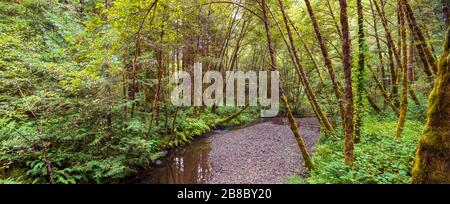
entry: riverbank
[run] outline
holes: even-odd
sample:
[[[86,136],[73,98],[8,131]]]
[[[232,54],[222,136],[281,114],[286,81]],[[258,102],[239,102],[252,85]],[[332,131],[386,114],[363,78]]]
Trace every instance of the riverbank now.
[[[132,183],[159,183],[182,184],[195,184],[199,183],[214,184],[268,184],[285,183],[288,176],[293,175],[302,175],[304,171],[302,158],[294,137],[286,123],[288,121],[284,118],[275,118],[271,119],[266,119],[256,124],[228,130],[216,131],[196,140],[191,144],[171,152],[166,159],[161,162],[160,166],[155,167],[134,180]],[[313,118],[302,118],[297,121],[309,150],[312,151],[313,147],[317,142],[319,137],[320,129],[317,119]]]

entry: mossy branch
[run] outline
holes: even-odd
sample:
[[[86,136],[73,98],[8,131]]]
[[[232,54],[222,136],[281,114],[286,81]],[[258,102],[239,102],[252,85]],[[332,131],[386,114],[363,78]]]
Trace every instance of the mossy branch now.
[[[235,113],[228,117],[223,119],[219,119],[215,121],[215,124],[218,125],[226,123],[232,120],[237,117],[246,110],[249,106],[249,104],[248,104],[240,111]]]

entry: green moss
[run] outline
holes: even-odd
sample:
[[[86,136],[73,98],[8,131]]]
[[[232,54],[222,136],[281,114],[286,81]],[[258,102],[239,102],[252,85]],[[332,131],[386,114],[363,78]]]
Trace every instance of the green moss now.
[[[450,30],[449,28],[444,46],[444,53],[439,62],[439,69],[434,88],[429,97],[429,105],[427,122],[420,140],[415,159],[413,171],[413,183],[450,183],[450,155],[449,151],[450,147],[450,121],[448,117],[450,111],[448,95],[450,76],[449,64],[450,38]]]
[[[303,159],[308,170],[314,170],[314,166],[310,156],[303,138],[299,130],[296,122],[289,105],[287,97],[283,94],[282,93],[281,99],[285,107],[286,112],[288,115],[288,119],[290,126],[291,129],[295,137],[299,147],[302,154]]]

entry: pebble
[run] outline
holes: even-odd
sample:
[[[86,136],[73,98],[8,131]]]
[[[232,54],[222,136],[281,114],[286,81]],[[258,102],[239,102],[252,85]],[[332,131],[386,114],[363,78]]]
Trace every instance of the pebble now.
[[[305,171],[302,166],[303,160],[294,136],[286,122],[286,118],[281,124],[278,117],[276,123],[270,121],[241,129],[221,133],[209,138],[211,145],[210,160],[212,168],[211,172],[211,178],[207,183],[216,184],[270,184],[283,183],[288,176],[293,175],[302,175]],[[313,145],[317,143],[319,136],[319,122],[314,118],[303,118],[298,120],[301,132],[310,152],[312,152]]]

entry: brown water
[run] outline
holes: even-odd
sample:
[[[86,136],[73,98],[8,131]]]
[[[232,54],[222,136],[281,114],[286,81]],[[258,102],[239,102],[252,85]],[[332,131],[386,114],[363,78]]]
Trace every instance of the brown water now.
[[[165,158],[159,160],[160,164],[154,166],[149,171],[144,173],[137,178],[133,183],[150,184],[202,184],[207,183],[210,179],[210,174],[212,167],[208,157],[211,150],[210,138],[212,137],[221,135],[226,132],[233,131],[248,127],[266,121],[263,119],[226,130],[218,130],[198,138],[191,142],[191,144],[171,150]]]
[[[209,153],[211,149],[208,139],[209,135],[196,140],[195,140],[189,145],[172,150],[167,157],[161,160],[161,164],[152,169],[148,172],[142,175],[138,179],[137,183],[150,184],[202,184],[208,182],[211,168],[209,161]]]

